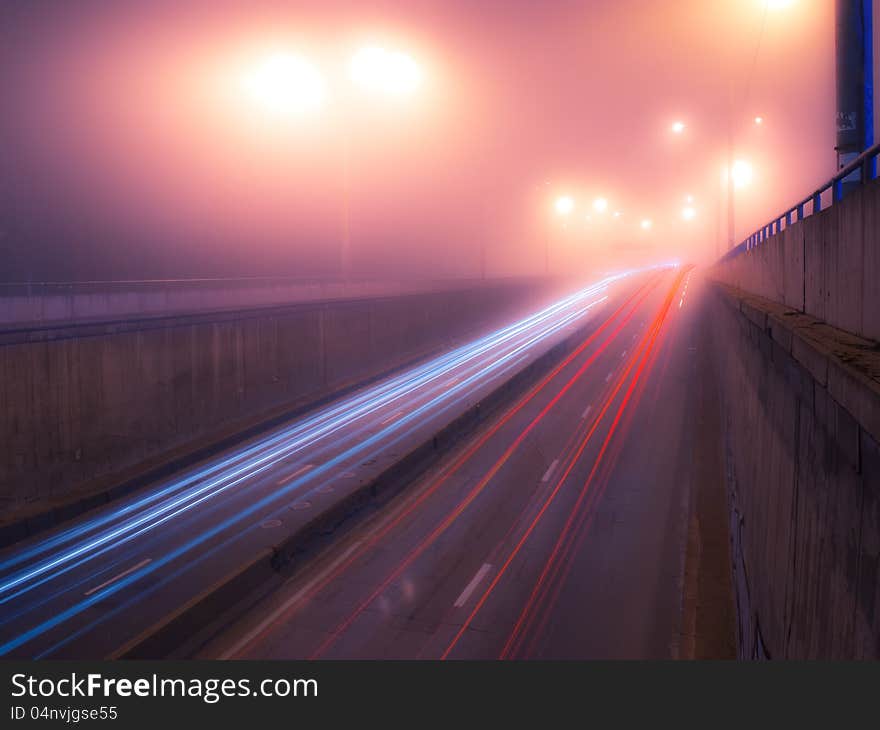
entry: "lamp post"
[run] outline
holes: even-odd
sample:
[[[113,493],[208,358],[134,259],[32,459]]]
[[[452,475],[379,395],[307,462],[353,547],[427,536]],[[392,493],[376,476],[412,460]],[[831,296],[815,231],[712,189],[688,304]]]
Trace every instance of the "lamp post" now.
[[[567,194],[557,197],[554,203],[554,208],[557,215],[565,219],[574,211],[575,205],[573,198]],[[550,276],[550,237],[549,234],[545,239],[545,276]]]
[[[270,113],[297,116],[317,111],[324,106],[327,86],[319,70],[304,58],[292,54],[280,53],[269,57],[251,73],[245,77],[245,86],[250,95]],[[352,57],[349,69],[350,81],[363,92],[373,96],[398,96],[410,94],[420,86],[422,78],[421,69],[410,55],[376,46],[360,48]],[[353,99],[350,93],[340,93],[338,99],[342,122],[341,158],[342,190],[342,229],[340,238],[339,265],[340,276],[343,281],[349,280],[351,273],[351,163]]]

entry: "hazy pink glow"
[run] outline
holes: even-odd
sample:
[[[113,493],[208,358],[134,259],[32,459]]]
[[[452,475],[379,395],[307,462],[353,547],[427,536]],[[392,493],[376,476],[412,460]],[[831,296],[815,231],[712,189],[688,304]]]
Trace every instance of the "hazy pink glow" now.
[[[82,3],[76,13],[50,9],[21,11],[30,20],[6,23],[2,80],[9,111],[0,125],[12,141],[4,184],[18,218],[0,241],[9,247],[22,238],[56,241],[49,260],[90,244],[94,261],[150,260],[145,250],[155,246],[160,271],[220,273],[314,273],[331,267],[342,226],[342,199],[348,174],[355,272],[463,275],[477,271],[479,241],[485,241],[491,274],[539,272],[549,237],[555,261],[569,270],[682,255],[700,258],[714,254],[718,174],[725,161],[731,79],[738,156],[754,163],[754,179],[736,198],[741,236],[833,173],[833,3],[812,0],[769,14],[760,53],[747,90],[763,7],[738,0],[547,2],[400,1],[371,3],[193,2],[159,0],[141,4]],[[242,78],[266,58],[308,60],[295,68],[304,90],[293,114],[268,114],[242,92]],[[397,65],[384,56],[361,57],[363,71],[391,63],[390,85],[406,94],[360,94],[352,57],[362,48],[391,49]],[[288,60],[254,83],[264,102],[290,104],[268,92],[275,72],[289,73]],[[577,202],[577,213],[562,227],[553,202],[564,192]],[[683,222],[682,190],[699,192],[699,215]],[[680,135],[669,135],[675,120],[685,123]],[[644,219],[654,221],[648,237],[639,227]]]

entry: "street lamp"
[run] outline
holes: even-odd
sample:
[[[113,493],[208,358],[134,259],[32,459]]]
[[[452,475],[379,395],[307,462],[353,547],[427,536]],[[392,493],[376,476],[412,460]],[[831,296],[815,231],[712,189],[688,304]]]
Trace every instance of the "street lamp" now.
[[[643,219],[640,224],[641,229],[647,231],[651,229],[653,225],[653,221],[650,219]]]
[[[376,46],[368,46],[360,49],[352,56],[349,69],[352,82],[361,89],[372,94],[391,96],[399,96],[413,93],[421,84],[422,76],[420,67],[412,57],[402,52],[392,51]],[[345,108],[342,152],[343,158],[343,235],[341,253],[341,266],[343,278],[347,279],[350,274],[351,264],[351,131],[350,110]],[[485,278],[485,241],[481,245],[481,278]]]
[[[365,90],[391,94],[405,94],[416,90],[421,82],[421,70],[413,58],[407,54],[374,46],[363,48],[356,52],[352,59],[350,68],[352,80],[359,86]]]
[[[323,105],[326,94],[326,84],[318,69],[306,60],[296,55],[279,53],[268,58],[251,73],[244,78],[244,86],[253,99],[266,110],[274,114],[302,113],[316,110]]]
[[[681,216],[686,221],[692,221],[696,216],[696,210],[691,206],[687,206],[682,209]]]
[[[685,131],[686,127],[685,123],[681,121],[674,121],[671,127],[671,131],[675,134],[680,135]]]
[[[301,114],[318,110],[324,105],[327,94],[327,86],[321,72],[305,58],[290,53],[277,53],[267,58],[243,79],[245,90],[259,105],[272,114]],[[422,83],[421,70],[415,60],[407,54],[374,46],[360,48],[352,57],[349,70],[352,83],[370,94],[405,95],[415,91]],[[340,94],[338,98],[343,126],[342,155],[343,203],[343,230],[340,251],[341,279],[348,279],[351,267],[350,224],[351,111],[352,105],[351,94]]]
[[[557,214],[565,216],[571,213],[574,209],[574,201],[569,195],[561,195],[555,201],[554,206]]]
[[[752,182],[754,175],[753,166],[748,162],[741,159],[737,159],[733,163],[730,169],[730,179],[737,190],[747,186]]]
[[[569,195],[560,195],[554,201],[553,205],[556,215],[564,219],[572,214],[575,208],[575,200]],[[549,232],[545,237],[545,276],[549,276],[550,272],[550,236]]]
[[[598,213],[604,213],[608,208],[608,200],[603,197],[598,197],[593,202],[593,209]]]

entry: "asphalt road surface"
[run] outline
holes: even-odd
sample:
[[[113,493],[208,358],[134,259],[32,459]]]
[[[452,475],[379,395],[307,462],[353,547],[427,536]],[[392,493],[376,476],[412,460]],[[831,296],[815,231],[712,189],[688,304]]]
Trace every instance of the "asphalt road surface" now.
[[[292,615],[271,620],[266,636],[241,648],[246,655],[311,656],[437,656],[448,650],[455,656],[492,655],[522,608],[580,487],[594,461],[603,468],[591,482],[591,496],[608,480],[603,469],[616,461],[624,465],[634,456],[611,451],[600,461],[595,456],[624,393],[643,353],[659,353],[655,325],[675,326],[672,315],[657,318],[660,304],[685,286],[681,270],[665,269],[610,277],[510,326],[355,393],[283,427],[220,454],[169,479],[0,553],[0,657],[94,658],[108,656],[228,575],[235,566],[278,543],[279,535],[291,531],[380,472],[555,345],[577,332],[593,332],[593,338],[525,403],[507,415],[460,465],[445,464],[436,477],[403,492],[411,511],[392,505],[399,519],[382,532],[372,520],[353,530],[246,619],[257,619],[278,600],[293,600]],[[598,574],[613,567],[609,557],[637,547],[676,553],[678,536],[663,531],[681,502],[682,485],[667,481],[655,488],[640,467],[660,468],[674,457],[678,427],[659,428],[644,432],[640,466],[614,482],[589,535],[608,534],[610,553],[578,547],[588,564],[573,567]],[[595,617],[565,614],[565,596],[558,597],[543,652],[578,654],[601,649],[560,633],[563,621],[595,621]],[[663,514],[636,543],[621,542],[620,518],[627,527],[649,505]],[[578,368],[589,360],[589,367],[533,428],[518,436]],[[602,581],[610,605],[621,575]],[[310,583],[326,566],[334,567],[329,583]],[[644,645],[634,637],[617,648],[634,653]],[[520,546],[518,542],[540,509],[542,518]],[[618,605],[614,610],[644,617],[641,607]],[[563,584],[593,590],[590,580]],[[634,434],[646,426],[620,424]],[[516,443],[497,468],[491,465]],[[656,454],[661,463],[652,465],[647,454]],[[584,450],[573,456],[589,431]],[[604,510],[635,502],[633,508]],[[645,573],[645,583],[660,579]]]
[[[690,500],[694,485],[696,459],[716,446],[718,435],[697,427],[707,388],[696,388],[699,340],[698,286],[691,270],[683,267],[651,276],[602,313],[582,345],[556,368],[388,506],[327,547],[283,586],[206,644],[199,656],[231,658],[550,658],[554,659],[682,657],[682,637],[690,621],[683,607]]]

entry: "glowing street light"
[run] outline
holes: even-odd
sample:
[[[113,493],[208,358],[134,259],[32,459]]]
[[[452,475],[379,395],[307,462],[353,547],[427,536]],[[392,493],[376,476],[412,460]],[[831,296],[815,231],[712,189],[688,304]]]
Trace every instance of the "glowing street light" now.
[[[554,205],[557,214],[564,216],[568,215],[573,211],[575,206],[574,201],[569,195],[564,195],[557,198]]]
[[[315,110],[321,106],[327,93],[324,80],[317,68],[301,57],[288,54],[276,54],[267,59],[251,73],[244,78],[244,86],[254,100],[270,112],[278,114],[301,113]]]
[[[674,121],[671,127],[671,131],[675,134],[680,135],[685,131],[686,127],[685,123],[681,121]]]
[[[790,7],[794,4],[794,0],[766,0],[766,7],[771,10],[776,10],[785,9]]]
[[[279,53],[269,57],[243,78],[243,86],[248,95],[264,109],[273,114],[298,114],[315,110],[323,105],[326,95],[326,84],[319,70],[303,57],[287,53]],[[350,70],[351,80],[362,89],[387,95],[402,95],[415,91],[422,81],[421,69],[414,59],[407,54],[374,46],[359,49],[351,59]],[[343,130],[341,150],[341,161],[343,185],[342,206],[343,229],[340,246],[340,267],[342,278],[347,279],[350,272],[350,166],[350,152],[353,104],[349,103],[352,95],[336,89],[336,104],[339,109]]]
[[[653,221],[650,219],[643,219],[640,223],[641,229],[647,231],[651,229],[653,225]]]
[[[685,206],[682,210],[681,214],[683,219],[686,221],[692,221],[696,216],[696,209],[690,206]]]
[[[603,197],[599,197],[593,201],[593,209],[598,213],[604,213],[608,208],[608,200]]]
[[[756,116],[754,119],[754,125],[759,126],[763,125],[764,121],[764,120],[762,116]]]
[[[616,218],[620,218],[622,214],[621,211],[618,210],[613,212],[613,217]]]
[[[735,188],[739,189],[747,186],[752,182],[754,175],[753,166],[745,160],[737,159],[733,164],[730,170],[730,178]]]
[[[360,49],[352,58],[350,71],[353,81],[363,89],[391,94],[404,94],[412,92],[420,85],[422,76],[419,66],[411,56],[397,51],[390,51],[380,47],[372,46]]]

